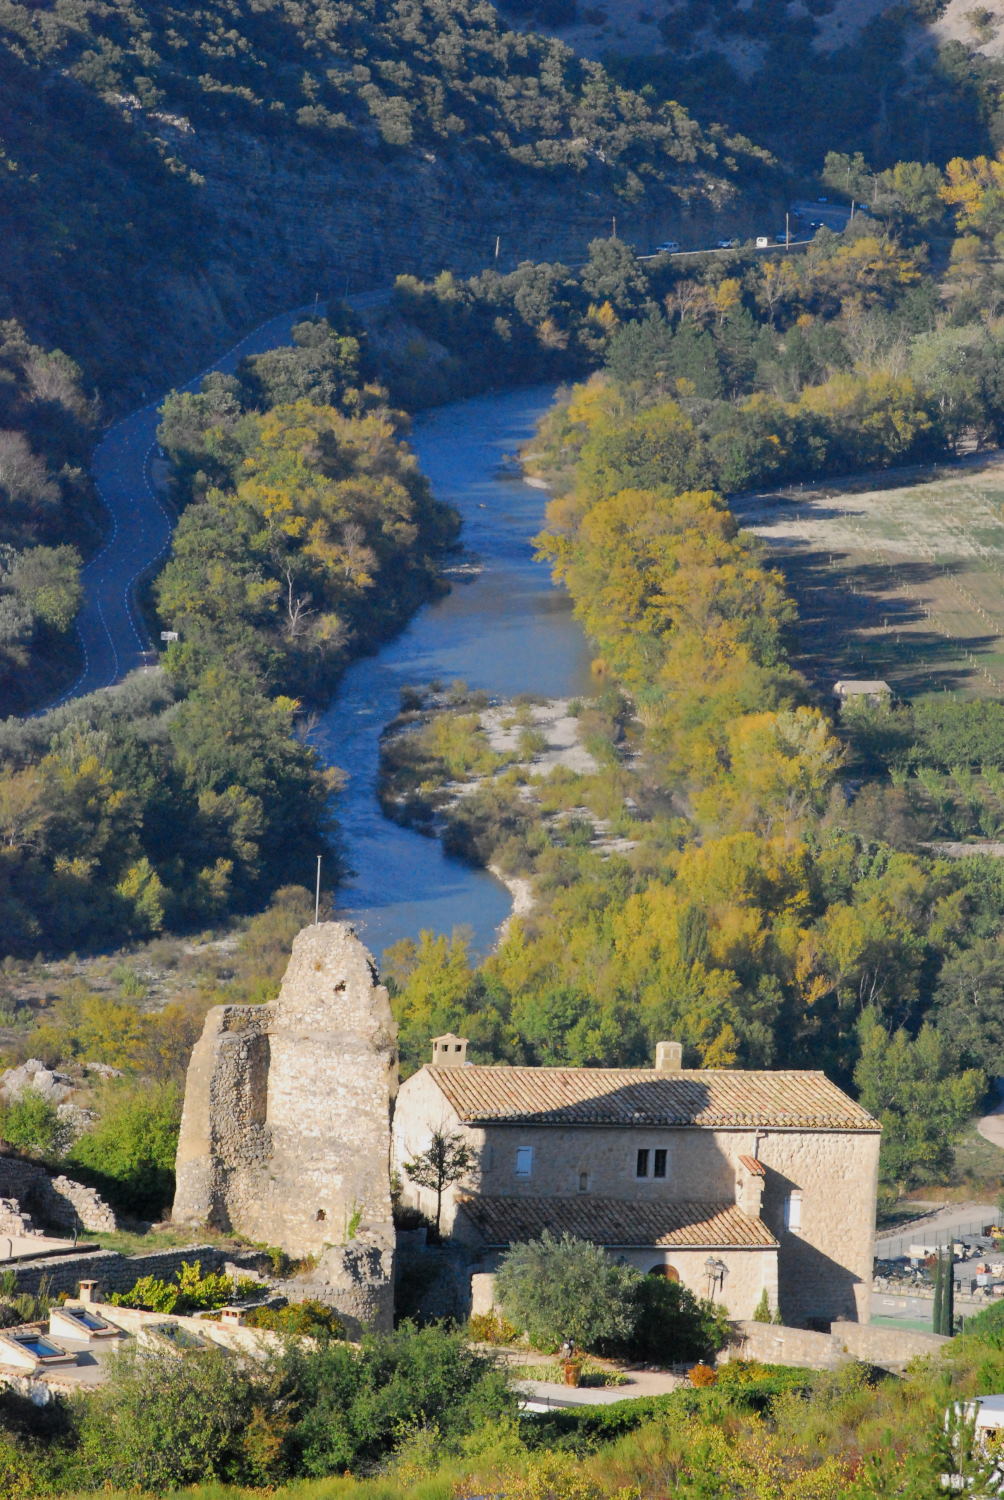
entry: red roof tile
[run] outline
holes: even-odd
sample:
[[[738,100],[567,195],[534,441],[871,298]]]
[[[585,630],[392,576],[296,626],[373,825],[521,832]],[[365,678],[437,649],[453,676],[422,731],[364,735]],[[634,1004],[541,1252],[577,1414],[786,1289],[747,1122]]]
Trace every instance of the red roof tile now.
[[[471,1066],[426,1069],[463,1122],[513,1122],[562,1125],[688,1126],[878,1131],[880,1124],[820,1072],[785,1071],[684,1070],[668,1073],[650,1069],[546,1068]]]
[[[609,1247],[749,1248],[753,1249],[776,1248],[777,1242],[763,1221],[743,1212],[735,1204],[707,1202],[664,1202],[648,1200],[623,1200],[585,1196],[581,1198],[492,1197],[473,1195],[461,1199],[459,1206],[487,1245],[501,1245],[538,1238],[545,1229],[555,1234],[565,1233]]]

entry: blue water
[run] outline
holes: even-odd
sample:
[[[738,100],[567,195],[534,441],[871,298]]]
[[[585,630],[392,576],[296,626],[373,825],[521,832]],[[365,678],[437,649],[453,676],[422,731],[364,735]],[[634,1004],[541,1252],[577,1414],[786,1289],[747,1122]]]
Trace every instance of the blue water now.
[[[402,687],[461,678],[471,686],[509,697],[524,691],[556,698],[589,691],[589,650],[565,595],[552,585],[547,567],[533,559],[532,537],[540,530],[547,496],[501,469],[505,458],[525,443],[553,398],[553,388],[545,387],[477,398],[438,409],[416,419],[410,441],[437,496],[457,507],[463,518],[462,543],[483,567],[476,580],[456,583],[448,596],[419,612],[407,629],[376,655],[359,661],[348,671],[320,727],[324,757],[348,773],[349,782],[336,805],[346,857],[354,873],[338,892],[337,918],[352,922],[375,955],[402,937],[416,938],[423,929],[447,933],[464,928],[479,955],[487,951],[511,906],[507,890],[489,874],[446,855],[440,844],[384,818],[377,797],[380,734],[399,709]]]

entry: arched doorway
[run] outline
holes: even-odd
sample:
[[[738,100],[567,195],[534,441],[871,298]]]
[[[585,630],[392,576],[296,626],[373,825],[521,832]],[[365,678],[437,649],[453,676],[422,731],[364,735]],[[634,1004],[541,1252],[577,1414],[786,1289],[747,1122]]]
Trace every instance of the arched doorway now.
[[[680,1277],[678,1271],[674,1266],[668,1263],[661,1263],[652,1266],[647,1274],[661,1277],[674,1282],[680,1282]]]

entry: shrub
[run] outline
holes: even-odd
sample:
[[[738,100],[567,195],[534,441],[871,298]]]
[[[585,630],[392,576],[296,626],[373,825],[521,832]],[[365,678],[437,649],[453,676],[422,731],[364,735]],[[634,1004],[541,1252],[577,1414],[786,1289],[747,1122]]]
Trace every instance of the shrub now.
[[[505,1372],[497,1367],[493,1357],[470,1349],[464,1334],[438,1326],[421,1329],[404,1323],[393,1334],[365,1336],[359,1349],[330,1339],[313,1350],[294,1345],[286,1351],[278,1374],[297,1419],[289,1438],[301,1473],[320,1475],[377,1464],[418,1428],[437,1428],[444,1445],[515,1411],[516,1402]]]
[[[691,1384],[698,1389],[715,1385],[717,1378],[715,1371],[705,1363],[698,1363],[691,1368],[688,1373],[688,1378]]]
[[[112,1294],[112,1304],[159,1312],[181,1314],[218,1308],[236,1298],[247,1296],[259,1290],[259,1282],[248,1278],[235,1280],[224,1272],[201,1274],[201,1262],[183,1262],[174,1282],[169,1282],[150,1276],[140,1278],[128,1292]]]
[[[522,1327],[537,1347],[554,1348],[569,1336],[583,1348],[594,1348],[599,1342],[627,1339],[634,1330],[637,1316],[637,1287],[642,1278],[638,1270],[613,1262],[598,1245],[566,1235],[556,1239],[546,1229],[539,1240],[513,1246],[503,1258],[496,1280],[496,1294],[503,1312]]]
[[[137,1086],[117,1085],[107,1089],[103,1097],[101,1116],[96,1125],[79,1138],[71,1150],[70,1161],[86,1169],[82,1174],[118,1206],[139,1214],[159,1216],[173,1198],[175,1161],[182,1097],[177,1084],[150,1085]]]
[[[246,1314],[245,1323],[249,1326],[297,1336],[344,1338],[344,1326],[333,1309],[314,1299],[307,1300],[280,1308],[262,1307],[253,1309]]]
[[[271,1462],[263,1454],[254,1417],[266,1400],[266,1376],[252,1362],[242,1365],[220,1349],[190,1351],[184,1359],[131,1350],[110,1359],[108,1381],[79,1405],[79,1447],[68,1464],[59,1487],[90,1490],[98,1486],[163,1493],[212,1479],[261,1484],[281,1476],[274,1449]],[[272,1431],[280,1435],[290,1419],[277,1410],[268,1412]]]
[[[28,1088],[0,1111],[0,1136],[18,1149],[33,1151],[44,1156],[58,1155],[65,1142],[66,1130],[55,1105],[43,1097],[37,1090]]]
[[[519,1330],[516,1325],[493,1309],[486,1313],[472,1315],[468,1323],[468,1334],[473,1341],[487,1343],[494,1346],[510,1344],[518,1338]]]
[[[710,1358],[727,1342],[729,1323],[723,1309],[706,1300],[699,1300],[683,1285],[660,1276],[648,1275],[640,1278],[635,1290],[635,1322],[627,1339],[605,1345],[606,1353],[663,1364]]]

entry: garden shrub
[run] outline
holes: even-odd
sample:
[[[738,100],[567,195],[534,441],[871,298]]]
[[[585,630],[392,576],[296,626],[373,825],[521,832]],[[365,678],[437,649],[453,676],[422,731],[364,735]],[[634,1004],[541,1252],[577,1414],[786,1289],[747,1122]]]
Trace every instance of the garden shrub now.
[[[493,1309],[486,1313],[471,1315],[468,1324],[468,1332],[471,1339],[476,1342],[483,1342],[494,1346],[512,1344],[519,1336],[519,1330],[516,1325]]]
[[[346,1329],[334,1309],[314,1299],[308,1299],[281,1308],[263,1307],[251,1309],[245,1316],[244,1320],[247,1326],[298,1336],[342,1338]]]

